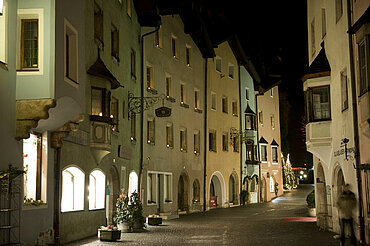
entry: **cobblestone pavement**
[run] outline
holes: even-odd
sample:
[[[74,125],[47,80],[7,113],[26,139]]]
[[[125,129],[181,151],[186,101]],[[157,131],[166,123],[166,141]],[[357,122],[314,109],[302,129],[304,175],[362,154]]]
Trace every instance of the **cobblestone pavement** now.
[[[252,204],[242,207],[236,207],[224,209],[216,209],[206,212],[185,215],[181,215],[179,219],[166,221],[160,226],[148,226],[144,232],[138,233],[121,233],[121,241],[115,242],[100,242],[96,236],[72,243],[67,245],[73,246],[80,245],[267,245],[265,246],[278,245],[320,246],[339,245],[339,240],[333,239],[334,233],[319,231],[315,223],[307,219],[307,211],[305,198],[308,193],[313,190],[313,185],[300,185],[298,189],[293,191],[285,192],[284,196],[278,198],[268,203]],[[297,219],[292,217],[303,217]]]

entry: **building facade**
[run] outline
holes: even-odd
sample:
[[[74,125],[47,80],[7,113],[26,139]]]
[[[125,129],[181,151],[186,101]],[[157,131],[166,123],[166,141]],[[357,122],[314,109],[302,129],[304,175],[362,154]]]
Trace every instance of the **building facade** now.
[[[257,118],[259,145],[260,166],[261,170],[260,177],[260,196],[261,202],[265,202],[270,201],[274,198],[283,194],[282,163],[281,157],[280,136],[279,102],[279,94],[278,85],[266,91],[264,94],[257,94]]]
[[[206,180],[205,184],[207,209],[215,207],[226,207],[239,204],[240,182],[240,137],[239,133],[240,121],[240,104],[238,63],[228,43],[224,42],[215,49],[216,56],[212,59],[207,60],[207,123],[206,172]]]
[[[200,51],[190,36],[184,33],[184,24],[178,15],[161,17],[162,24],[159,30],[144,39],[144,68],[145,72],[144,81],[144,96],[150,100],[157,97],[158,103],[144,111],[143,174],[143,187],[145,191],[143,197],[144,212],[147,214],[158,213],[164,218],[172,218],[178,216],[178,213],[202,211],[203,207],[204,161],[204,113],[205,107],[204,60]],[[155,110],[162,106],[171,107],[171,115],[167,117],[157,117]],[[149,33],[154,28],[142,27],[142,33]]]

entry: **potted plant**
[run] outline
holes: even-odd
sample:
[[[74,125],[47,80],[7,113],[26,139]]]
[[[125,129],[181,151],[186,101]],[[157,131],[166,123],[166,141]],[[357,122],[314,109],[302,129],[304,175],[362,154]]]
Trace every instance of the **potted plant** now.
[[[279,192],[278,185],[280,185],[276,182],[275,181],[274,188],[274,192],[277,197],[278,194],[278,190]]]
[[[306,200],[308,207],[308,213],[310,217],[314,217],[316,216],[315,203],[315,194],[314,190],[308,194],[306,198]]]
[[[155,214],[152,214],[147,217],[147,221],[148,225],[158,225],[162,224],[162,219],[159,215]]]
[[[143,210],[141,201],[139,195],[135,190],[130,196],[129,213],[129,220],[133,229],[136,230],[140,230],[144,228],[145,218],[143,215]]]
[[[241,196],[241,201],[242,205],[246,205],[244,204],[248,203],[249,199],[249,192],[246,190],[242,190],[241,193],[240,198]]]
[[[125,192],[123,190],[122,192],[118,198],[116,204],[116,209],[114,214],[113,221],[118,227],[122,232],[130,232],[132,227],[133,227],[133,223],[131,218],[130,216],[129,197],[123,193]]]
[[[119,228],[112,226],[114,225],[108,225],[107,227],[103,226],[100,227],[100,229],[98,229],[98,237],[100,240],[101,241],[114,241],[119,240],[121,236],[121,231],[117,229]]]

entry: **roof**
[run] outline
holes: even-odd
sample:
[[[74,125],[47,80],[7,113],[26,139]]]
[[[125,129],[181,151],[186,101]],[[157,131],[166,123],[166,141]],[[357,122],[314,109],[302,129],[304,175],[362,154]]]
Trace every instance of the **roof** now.
[[[268,143],[262,136],[259,141],[259,143],[261,143],[268,144]]]
[[[272,146],[279,146],[279,145],[275,140],[274,138],[273,141],[271,143]]]
[[[330,75],[331,69],[329,62],[327,58],[324,46],[322,42],[322,47],[319,53],[309,67],[306,69],[305,74],[302,79],[304,81],[310,78],[315,77],[319,77],[326,76]]]
[[[255,115],[256,114],[250,107],[248,103],[247,102],[247,107],[245,111],[243,112],[246,114],[250,114]]]
[[[109,70],[104,63],[100,57],[99,52],[98,53],[98,57],[94,64],[90,66],[90,67],[87,72],[88,74],[106,79],[110,81],[111,85],[111,89],[115,89],[119,87],[121,87],[121,85],[115,77]]]

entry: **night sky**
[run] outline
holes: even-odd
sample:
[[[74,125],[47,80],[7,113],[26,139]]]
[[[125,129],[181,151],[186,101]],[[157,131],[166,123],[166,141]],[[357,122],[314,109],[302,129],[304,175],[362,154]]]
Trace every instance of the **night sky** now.
[[[282,80],[279,87],[280,97],[281,148],[283,152],[289,150],[291,161],[294,166],[302,166],[306,162],[308,167],[312,167],[312,155],[306,151],[304,129],[304,107],[303,84],[300,79],[303,75],[308,63],[307,53],[307,28],[306,1],[286,0],[278,1],[249,1],[246,7],[240,5],[236,8],[237,2],[232,9],[227,9],[232,19],[232,23],[238,23],[236,31],[244,46],[253,48],[249,55],[257,57],[260,64],[269,68],[272,73],[281,74]],[[237,14],[233,13],[237,8]]]

